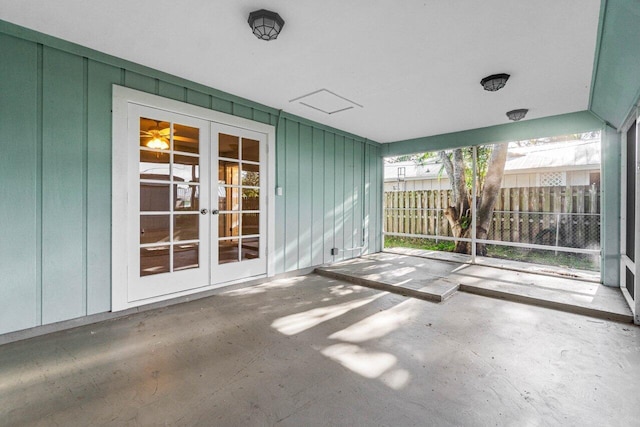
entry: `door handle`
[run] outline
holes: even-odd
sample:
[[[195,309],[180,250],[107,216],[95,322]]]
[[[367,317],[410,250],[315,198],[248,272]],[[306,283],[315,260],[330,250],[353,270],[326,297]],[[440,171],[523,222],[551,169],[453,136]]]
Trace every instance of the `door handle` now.
[[[217,210],[212,210],[211,213],[213,215],[217,215],[219,214],[219,210],[215,209]]]
[[[200,213],[203,215],[205,215],[209,212],[208,211],[206,208],[202,208],[204,209],[201,209]]]

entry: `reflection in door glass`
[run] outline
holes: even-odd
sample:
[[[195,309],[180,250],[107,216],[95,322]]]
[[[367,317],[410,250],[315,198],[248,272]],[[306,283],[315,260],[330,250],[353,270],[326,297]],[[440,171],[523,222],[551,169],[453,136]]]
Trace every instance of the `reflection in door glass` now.
[[[174,271],[185,270],[185,269],[196,268],[199,266],[199,243],[189,243],[187,244],[175,244],[173,247],[173,255]]]
[[[259,213],[242,213],[242,236],[251,235],[255,235],[259,234]]]
[[[223,240],[219,241],[219,264],[223,264],[233,262],[237,262],[239,259],[239,253],[238,249],[239,243],[239,239],[235,239],[231,240]]]
[[[242,138],[242,159],[245,161],[250,161],[259,162],[259,141],[250,139]]]
[[[174,150],[177,151],[199,154],[199,129],[179,124],[175,124],[173,137],[174,143]]]
[[[193,185],[177,184],[179,185],[175,185],[175,191],[174,198],[175,202],[174,211],[199,211],[199,186]]]
[[[219,237],[231,237],[238,236],[240,227],[239,220],[239,215],[236,213],[230,214],[226,213],[219,215]]]
[[[174,169],[173,173],[175,181],[194,182],[199,182],[199,157],[188,156],[182,155],[174,155]]]
[[[259,258],[259,238],[242,238],[241,257],[242,260],[253,259]]]
[[[239,159],[239,137],[231,135],[220,133],[218,141],[219,145],[219,157],[227,158],[232,159]]]
[[[169,211],[170,205],[170,185],[166,184],[150,183],[140,183],[140,212],[159,211]]]
[[[219,210],[226,211],[239,210],[240,208],[239,189],[231,187],[219,187],[218,195],[219,197]]]
[[[169,241],[170,229],[170,215],[145,215],[140,217],[140,244],[161,243],[165,243]]]
[[[260,198],[259,189],[249,188],[250,189],[244,188],[242,191],[242,208],[244,211],[251,210],[260,210],[259,202],[260,204]]]
[[[150,180],[170,180],[170,157],[168,153],[162,153],[140,150],[140,178]]]
[[[199,236],[199,222],[200,218],[198,214],[185,214],[183,215],[174,215],[174,220],[173,237],[174,241],[180,241],[197,240]]]
[[[243,163],[242,170],[242,185],[247,186],[254,186],[258,187],[260,183],[259,165],[249,164]]]
[[[157,246],[155,247],[145,247],[140,249],[140,276],[146,276],[156,274],[170,272],[170,263],[169,246]]]
[[[239,185],[239,163],[221,160],[219,163],[218,181],[226,185]]]

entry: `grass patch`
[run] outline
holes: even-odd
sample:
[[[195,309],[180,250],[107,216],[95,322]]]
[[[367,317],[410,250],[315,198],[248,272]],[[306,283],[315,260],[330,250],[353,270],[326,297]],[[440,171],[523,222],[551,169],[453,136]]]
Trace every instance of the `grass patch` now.
[[[537,250],[495,245],[487,245],[487,257],[497,258],[544,265],[578,269],[593,271],[600,271],[600,258],[598,255],[576,254],[561,252],[556,253],[552,250]],[[390,248],[395,247],[452,252],[455,245],[453,241],[436,241],[435,239],[417,238],[408,238],[396,236],[385,236],[385,247]]]
[[[445,241],[443,240],[437,241],[433,239],[401,237],[395,236],[385,236],[385,247],[391,248],[392,247],[402,247],[406,248],[419,249],[443,251],[453,251],[455,244],[453,241]]]

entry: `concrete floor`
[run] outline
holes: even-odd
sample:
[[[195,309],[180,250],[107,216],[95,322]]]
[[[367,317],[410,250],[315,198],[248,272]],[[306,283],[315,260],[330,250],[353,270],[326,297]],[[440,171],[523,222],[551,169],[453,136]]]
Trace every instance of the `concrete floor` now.
[[[345,280],[356,284],[434,301],[441,301],[460,291],[525,303],[611,320],[629,323],[633,323],[633,315],[620,289],[601,285],[598,283],[559,276],[544,275],[522,271],[424,258],[420,256],[409,256],[397,253],[381,252],[317,268],[316,272],[331,278]]]
[[[640,327],[459,292],[440,304],[365,288],[311,274],[250,287],[183,304],[0,346],[0,425],[106,425],[303,426],[546,425],[637,426],[640,419]]]

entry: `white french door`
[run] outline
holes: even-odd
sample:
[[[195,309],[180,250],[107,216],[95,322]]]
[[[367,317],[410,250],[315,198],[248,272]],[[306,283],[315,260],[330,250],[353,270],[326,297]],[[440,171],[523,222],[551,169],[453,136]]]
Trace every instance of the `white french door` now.
[[[273,260],[268,259],[269,247],[273,253],[273,203],[269,204],[267,186],[274,178],[274,165],[267,148],[276,140],[274,127],[114,85],[114,137],[112,179],[112,310],[116,311],[273,274]]]
[[[210,126],[208,121],[129,103],[129,160],[130,176],[129,231],[137,230],[129,233],[129,270],[127,300],[134,301],[184,291],[209,284],[210,219],[208,212],[210,188],[209,170]]]
[[[211,237],[211,281],[215,283],[237,280],[241,278],[265,274],[267,270],[266,241],[266,201],[267,197],[266,182],[267,169],[265,160],[267,156],[265,135],[248,130],[215,123],[212,123],[212,147],[217,147],[212,152],[212,165],[217,168],[217,179],[211,179],[211,200],[218,203],[212,212]]]

